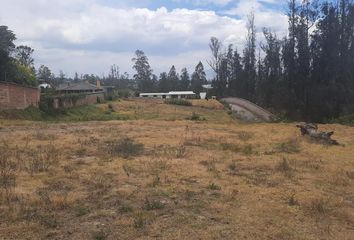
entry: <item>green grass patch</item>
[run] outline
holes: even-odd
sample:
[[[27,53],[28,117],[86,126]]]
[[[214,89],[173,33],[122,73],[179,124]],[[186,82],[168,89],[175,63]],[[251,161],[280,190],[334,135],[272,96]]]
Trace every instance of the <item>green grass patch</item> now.
[[[102,109],[97,105],[88,105],[86,106],[82,106],[65,109],[53,109],[47,112],[42,111],[38,108],[32,107],[22,110],[4,110],[0,111],[0,119],[10,119],[36,121],[63,122],[68,122],[91,121],[99,121],[122,120],[127,120],[129,117],[121,115],[113,110],[106,111]]]
[[[189,101],[184,99],[169,99],[165,100],[165,103],[168,104],[173,105],[188,106],[192,106],[192,102]]]

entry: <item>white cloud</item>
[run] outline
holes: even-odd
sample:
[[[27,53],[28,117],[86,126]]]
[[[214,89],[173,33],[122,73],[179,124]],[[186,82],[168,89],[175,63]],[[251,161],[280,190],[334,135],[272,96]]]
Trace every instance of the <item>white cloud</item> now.
[[[284,15],[273,11],[263,9],[260,2],[253,0],[249,1],[241,0],[236,8],[229,10],[227,14],[239,16],[236,18],[219,15],[213,11],[208,11],[181,9],[167,10],[164,6],[155,10],[127,7],[124,1],[120,1],[120,6],[114,5],[114,7],[103,4],[101,0],[63,0],[59,1],[37,0],[2,0],[2,6],[0,10],[0,24],[8,25],[16,34],[18,38],[18,43],[25,43],[36,49],[36,63],[49,65],[56,73],[61,69],[70,74],[76,71],[81,72],[99,74],[105,73],[111,64],[117,64],[121,66],[122,71],[132,72],[131,67],[134,50],[141,49],[146,52],[156,73],[168,70],[173,63],[179,68],[186,66],[192,70],[199,60],[205,61],[209,56],[208,42],[211,36],[217,37],[227,44],[232,43],[241,49],[244,43],[246,31],[245,24],[250,4],[247,2],[252,2],[256,15],[256,24],[260,26],[272,27],[278,32],[286,30]],[[208,1],[200,1],[200,3],[212,2],[216,4],[225,5],[231,2],[230,0]]]

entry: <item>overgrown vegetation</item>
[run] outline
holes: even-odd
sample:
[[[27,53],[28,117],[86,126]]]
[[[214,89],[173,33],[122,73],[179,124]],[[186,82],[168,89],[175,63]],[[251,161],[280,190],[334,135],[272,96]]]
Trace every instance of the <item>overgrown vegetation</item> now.
[[[168,104],[173,105],[188,106],[192,106],[192,103],[190,101],[183,99],[172,98],[170,99],[165,100],[165,103]]]
[[[52,109],[46,112],[44,112],[39,109],[34,107],[30,107],[24,110],[4,110],[0,111],[0,119],[10,119],[23,120],[40,121],[59,122],[63,121],[64,122],[91,121],[100,121],[121,120],[125,120],[128,118],[116,112],[110,110],[108,115],[104,109],[98,107],[101,105],[89,105],[85,106],[82,106],[65,109]]]

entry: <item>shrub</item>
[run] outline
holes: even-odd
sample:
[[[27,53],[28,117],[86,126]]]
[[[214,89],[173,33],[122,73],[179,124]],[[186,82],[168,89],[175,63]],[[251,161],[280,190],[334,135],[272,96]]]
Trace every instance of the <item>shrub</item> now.
[[[299,142],[295,139],[291,139],[287,141],[279,144],[276,146],[276,150],[279,152],[286,153],[297,153],[301,151],[301,148]]]
[[[211,190],[217,190],[217,191],[221,190],[221,187],[215,184],[216,183],[213,183],[209,184],[207,188]]]
[[[183,99],[169,99],[164,101],[166,102],[164,103],[172,105],[189,106],[192,106],[192,103],[190,101]]]
[[[30,157],[28,162],[27,169],[30,173],[35,173],[48,171],[50,167],[54,164],[59,161],[60,152],[54,145],[50,145],[48,146],[39,148],[30,152]]]
[[[288,160],[284,157],[282,160],[282,161],[279,162],[277,166],[277,170],[283,172],[284,175],[290,178],[293,176],[294,170],[291,166]]]
[[[121,206],[118,210],[119,212],[123,214],[124,213],[129,213],[133,212],[133,208],[131,206],[127,205],[125,205]]]
[[[108,238],[108,234],[101,230],[100,231],[93,233],[93,239],[96,240],[104,240]]]
[[[16,172],[15,172],[17,167],[15,163],[10,159],[11,155],[9,148],[10,147],[6,144],[2,146],[0,146],[0,188],[1,189],[7,194],[11,194],[12,190],[16,185]]]
[[[191,116],[187,118],[187,120],[196,121],[205,121],[206,119],[200,115],[194,112],[193,112]]]
[[[124,138],[124,139],[117,141],[119,142],[114,142],[109,144],[109,152],[111,156],[119,156],[124,158],[128,158],[138,156],[144,153],[144,145],[140,143],[135,143],[134,139],[128,138]]]
[[[144,209],[148,211],[155,210],[159,210],[164,208],[165,206],[164,204],[159,201],[155,200],[151,201],[147,199],[146,199],[144,203]]]

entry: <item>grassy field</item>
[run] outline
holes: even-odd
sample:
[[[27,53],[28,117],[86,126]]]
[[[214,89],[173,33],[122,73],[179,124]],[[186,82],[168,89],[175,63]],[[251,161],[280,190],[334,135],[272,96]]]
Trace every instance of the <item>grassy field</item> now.
[[[222,105],[215,101],[193,101],[193,106],[176,106],[157,101],[126,100],[88,107],[95,112],[95,117],[80,117],[80,111],[53,121],[0,120],[0,239],[232,239],[280,239],[284,240],[317,239],[354,240],[354,128],[340,125],[321,125],[321,130],[335,130],[335,137],[343,146],[326,146],[301,136],[293,124],[248,124],[232,119]],[[104,119],[98,117],[112,114],[116,117]],[[87,121],[91,119],[103,121]]]

